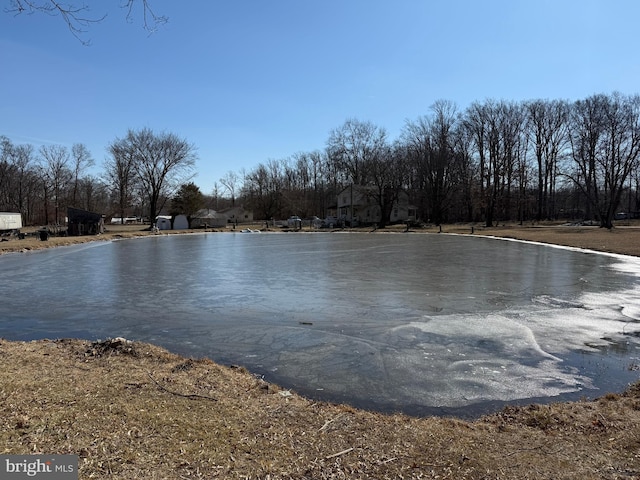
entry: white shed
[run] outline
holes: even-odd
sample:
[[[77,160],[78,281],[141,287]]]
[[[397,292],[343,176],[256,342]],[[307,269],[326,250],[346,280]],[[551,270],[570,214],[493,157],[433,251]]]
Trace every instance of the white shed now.
[[[157,217],[156,218],[156,227],[160,230],[171,230],[171,217],[169,216],[159,216]]]
[[[6,212],[0,212],[0,231],[19,230],[22,226],[22,218],[20,213]]]

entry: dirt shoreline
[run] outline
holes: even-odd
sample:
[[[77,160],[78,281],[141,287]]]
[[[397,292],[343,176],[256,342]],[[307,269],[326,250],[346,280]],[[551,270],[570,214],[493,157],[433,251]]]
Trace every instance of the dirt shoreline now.
[[[75,454],[79,456],[79,478],[168,479],[191,478],[276,479],[396,479],[400,478],[507,479],[640,479],[640,383],[636,383],[625,392],[604,394],[599,400],[508,408],[473,422],[444,418],[419,418],[362,411],[346,406],[311,401],[264,381],[241,368],[224,367],[206,359],[187,359],[152,345],[125,341],[44,340],[27,342],[0,341],[0,446],[3,454]],[[609,231],[590,227],[545,226],[530,227],[508,226],[490,229],[474,228],[474,235],[501,236],[640,257],[640,232],[634,225]],[[97,240],[109,240],[151,235],[137,227],[122,226],[99,237],[61,237],[43,241],[35,239],[0,241],[0,253],[20,252]],[[471,234],[470,225],[442,227],[443,233]],[[439,228],[433,227],[424,233],[437,233]]]

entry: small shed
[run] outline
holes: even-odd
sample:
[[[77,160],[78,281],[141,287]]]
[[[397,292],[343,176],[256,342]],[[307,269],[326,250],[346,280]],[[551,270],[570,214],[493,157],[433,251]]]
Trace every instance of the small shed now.
[[[95,235],[104,233],[104,216],[101,214],[80,209],[71,207],[67,207],[67,216],[68,220],[67,233],[70,236]]]
[[[156,218],[156,227],[160,230],[171,230],[172,227],[171,222],[171,217],[169,216],[159,216],[157,217]]]
[[[22,217],[20,213],[6,212],[0,212],[0,231],[19,231],[20,228],[22,228]]]
[[[187,217],[183,214],[178,214],[180,215],[176,215],[173,221],[173,229],[175,230],[188,229],[189,227],[189,223]]]

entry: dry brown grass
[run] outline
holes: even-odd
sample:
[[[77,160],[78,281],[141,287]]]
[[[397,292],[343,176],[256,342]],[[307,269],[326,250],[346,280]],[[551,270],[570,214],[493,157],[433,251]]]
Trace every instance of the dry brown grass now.
[[[604,252],[635,256],[640,256],[640,227],[637,223],[627,224],[609,230],[591,226],[556,225],[556,224],[528,226],[506,225],[491,228],[475,227],[474,234],[501,237],[574,247]],[[470,234],[470,226],[448,226],[442,228],[444,232]]]
[[[196,478],[271,479],[436,479],[640,479],[640,383],[621,394],[609,394],[595,401],[512,407],[474,422],[442,418],[415,418],[361,411],[347,406],[313,402],[265,382],[240,368],[223,367],[207,359],[185,359],[152,345],[117,341],[91,342],[76,340],[13,342],[0,340],[0,449],[4,454],[55,453],[79,454],[80,478],[167,479]],[[474,235],[490,234],[637,255],[638,233],[634,228],[607,230],[554,226],[530,228],[512,226],[492,229],[474,228]],[[27,240],[0,242],[0,251],[23,251]],[[134,228],[120,227],[109,235],[124,237],[151,234]],[[443,232],[470,234],[470,226],[443,227]],[[32,248],[58,245],[52,239]],[[7,249],[14,242],[23,248]],[[82,240],[93,240],[97,237],[77,237]]]

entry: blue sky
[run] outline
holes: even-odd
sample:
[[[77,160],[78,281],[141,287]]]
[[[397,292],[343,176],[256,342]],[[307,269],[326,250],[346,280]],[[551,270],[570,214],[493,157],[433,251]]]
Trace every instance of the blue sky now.
[[[197,146],[198,154],[196,184],[207,194],[227,171],[249,171],[259,163],[325,147],[330,131],[351,117],[384,127],[393,141],[407,122],[426,114],[437,99],[452,100],[461,111],[472,102],[488,99],[527,100],[536,98],[576,100],[597,93],[640,93],[640,42],[637,31],[640,3],[635,0],[474,1],[470,0],[278,0],[184,1],[150,0],[156,12],[169,17],[169,22],[152,35],[145,32],[139,15],[127,22],[118,0],[86,0],[96,17],[107,12],[107,19],[92,26],[83,38],[92,43],[84,47],[57,16],[0,13],[0,133],[18,143],[71,145],[84,142],[99,165],[107,157],[106,145],[127,131],[146,127],[178,134]]]

